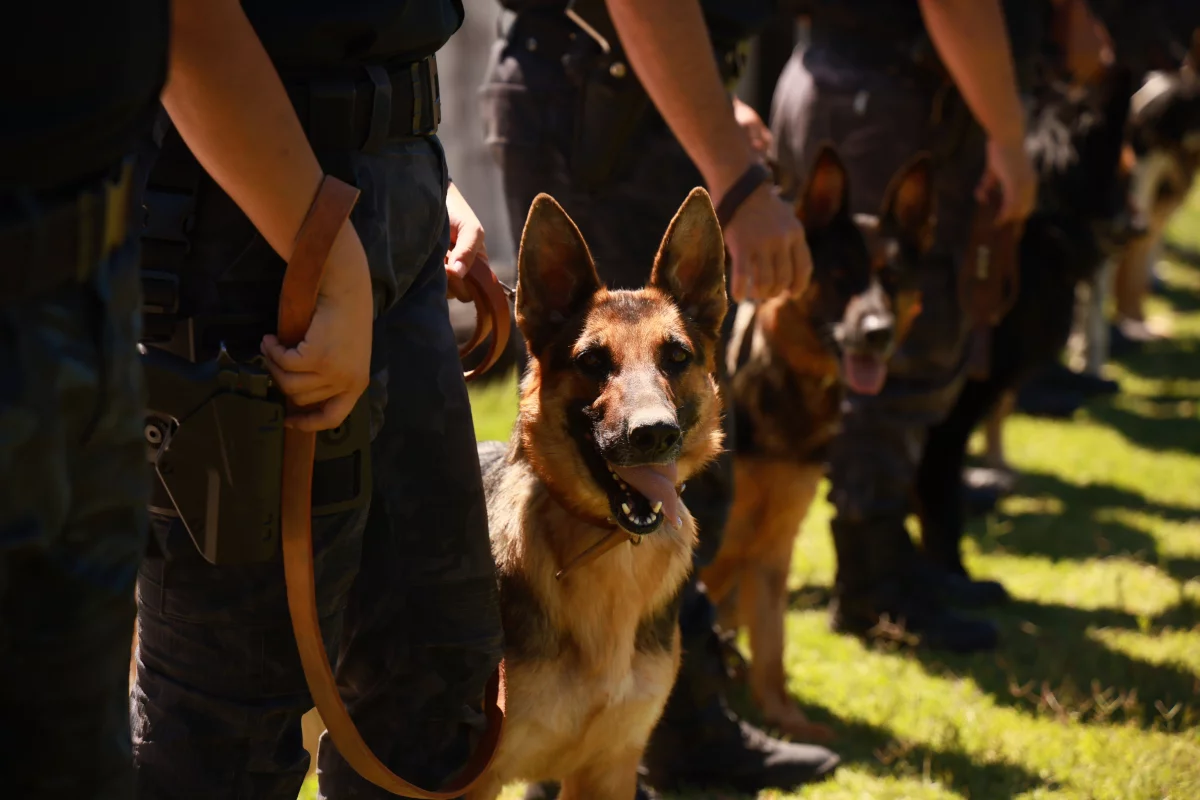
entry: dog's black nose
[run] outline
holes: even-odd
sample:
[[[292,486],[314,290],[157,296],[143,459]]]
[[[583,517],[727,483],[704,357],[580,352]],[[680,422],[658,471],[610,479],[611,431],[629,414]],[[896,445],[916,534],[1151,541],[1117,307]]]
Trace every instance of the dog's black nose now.
[[[881,350],[886,348],[891,344],[894,332],[892,317],[879,314],[869,314],[863,319],[862,328],[864,339],[871,348]]]
[[[678,444],[681,434],[679,427],[673,422],[664,422],[642,425],[629,430],[629,439],[631,447],[639,457],[651,461],[665,455]]]

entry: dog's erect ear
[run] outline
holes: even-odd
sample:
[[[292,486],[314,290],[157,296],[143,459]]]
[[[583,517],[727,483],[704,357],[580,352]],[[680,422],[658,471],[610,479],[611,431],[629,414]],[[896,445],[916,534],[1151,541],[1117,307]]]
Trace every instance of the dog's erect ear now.
[[[844,166],[832,145],[824,143],[819,150],[796,208],[797,218],[808,228],[820,228],[828,226],[834,219],[842,215],[849,215],[848,176]]]
[[[935,226],[935,191],[932,168],[932,160],[928,153],[920,153],[898,171],[885,192],[881,217],[885,225],[894,226],[904,238],[918,246],[923,253],[933,246]]]
[[[523,230],[518,257],[518,282],[515,304],[517,324],[535,354],[541,350],[568,319],[584,307],[600,285],[589,250],[578,228],[557,202],[547,194],[539,194],[533,201]]]
[[[650,284],[672,296],[684,314],[713,337],[718,337],[728,305],[725,283],[725,253],[723,237],[710,197],[703,188],[695,188],[688,196],[672,220],[664,236],[654,263]]]

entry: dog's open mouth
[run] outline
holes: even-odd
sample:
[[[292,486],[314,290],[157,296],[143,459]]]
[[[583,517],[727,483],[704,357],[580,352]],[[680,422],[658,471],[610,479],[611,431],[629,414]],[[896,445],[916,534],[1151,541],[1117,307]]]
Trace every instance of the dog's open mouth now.
[[[886,379],[887,371],[886,361],[881,357],[870,353],[856,352],[848,352],[843,355],[843,372],[846,383],[855,393],[870,395],[878,394],[882,388]]]
[[[631,533],[641,535],[654,532],[667,519],[677,525],[680,519],[681,503],[676,487],[678,471],[676,463],[620,466],[605,461],[609,472],[604,487],[608,495],[612,516],[622,528]]]

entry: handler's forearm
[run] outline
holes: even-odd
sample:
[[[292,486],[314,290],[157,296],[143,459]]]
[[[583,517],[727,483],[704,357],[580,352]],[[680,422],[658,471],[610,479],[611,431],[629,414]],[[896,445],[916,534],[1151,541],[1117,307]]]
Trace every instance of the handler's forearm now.
[[[756,159],[755,153],[734,118],[730,99],[722,84],[698,0],[607,0],[608,9],[630,63],[658,110],[701,173],[715,203]]]
[[[188,147],[211,176],[239,206],[271,246],[285,260],[290,257],[296,237],[324,175],[274,67],[237,0],[174,0],[170,73],[163,95],[163,104]],[[340,239],[353,230],[346,226]]]
[[[920,5],[927,29],[934,44],[964,99],[979,123],[991,138],[1001,144],[1014,145],[1022,141],[1025,133],[1024,114],[1018,93],[1012,56],[1005,20],[998,0],[921,0]]]

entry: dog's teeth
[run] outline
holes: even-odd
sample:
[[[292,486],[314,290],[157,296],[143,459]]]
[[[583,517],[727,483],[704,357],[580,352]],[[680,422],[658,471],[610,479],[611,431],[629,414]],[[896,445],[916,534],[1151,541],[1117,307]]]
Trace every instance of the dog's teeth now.
[[[628,490],[628,485],[622,482],[618,484],[622,490]]]
[[[686,485],[686,482],[680,485],[679,494],[681,495],[686,489],[687,483]]]
[[[623,503],[621,507],[624,513],[632,518],[632,515],[630,505],[627,503]]]
[[[662,501],[656,501],[652,506],[652,510],[656,515],[662,509],[663,505]]]

